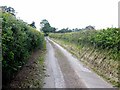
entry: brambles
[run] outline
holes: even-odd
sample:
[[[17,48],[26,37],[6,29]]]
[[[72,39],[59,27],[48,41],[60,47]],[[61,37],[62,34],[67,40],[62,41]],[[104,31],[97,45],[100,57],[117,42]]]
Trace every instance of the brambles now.
[[[16,19],[16,17],[15,16],[5,12],[5,13],[2,14],[3,21],[2,24],[2,60],[3,78],[2,82],[3,80],[3,85],[11,81],[11,79],[15,77],[15,75],[22,66],[26,63],[28,58],[29,58],[29,56],[33,50],[38,49],[38,48],[41,49],[44,47],[44,35],[38,31],[31,27],[26,23],[21,20]]]

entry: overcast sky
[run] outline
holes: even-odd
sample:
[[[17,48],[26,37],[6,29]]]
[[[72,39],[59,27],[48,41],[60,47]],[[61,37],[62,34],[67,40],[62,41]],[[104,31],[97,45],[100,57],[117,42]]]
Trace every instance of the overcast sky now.
[[[18,13],[17,12],[17,17],[19,17],[26,22],[30,23],[33,21],[35,21],[38,29],[40,28],[40,25],[39,24],[42,19],[47,19],[51,25],[52,26],[60,29],[63,28],[83,28],[89,25],[95,26],[97,30],[98,29],[109,27],[112,27],[113,24],[113,27],[118,27],[118,1],[120,0],[0,0],[0,6],[2,6],[4,5],[13,7]]]

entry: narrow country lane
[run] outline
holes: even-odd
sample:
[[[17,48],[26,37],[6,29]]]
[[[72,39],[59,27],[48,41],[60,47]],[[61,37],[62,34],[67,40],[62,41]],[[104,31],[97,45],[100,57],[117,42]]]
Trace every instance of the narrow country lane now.
[[[67,51],[59,45],[47,37],[46,40],[47,47],[46,62],[45,60],[46,68],[46,76],[44,81],[45,83],[43,87],[44,88],[112,88],[112,85],[111,85],[105,81],[99,76],[92,71],[88,69],[78,60],[74,57]]]

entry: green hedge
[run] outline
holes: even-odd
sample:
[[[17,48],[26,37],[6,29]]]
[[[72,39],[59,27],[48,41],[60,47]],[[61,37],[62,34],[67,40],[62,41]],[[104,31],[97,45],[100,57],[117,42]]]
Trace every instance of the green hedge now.
[[[3,78],[3,84],[9,83],[11,80],[22,66],[26,63],[29,57],[29,56],[33,50],[38,49],[40,48],[41,50],[44,46],[44,35],[35,29],[31,27],[26,23],[21,20],[16,19],[16,17],[8,13],[3,13],[2,16],[3,20],[2,25],[2,66],[3,72],[2,70]]]
[[[78,45],[85,46],[89,46],[89,45],[94,47],[98,49],[101,49],[110,51],[111,54],[113,59],[116,60],[120,60],[120,28],[107,28],[109,29],[104,30],[106,29],[100,30],[83,30],[79,32],[65,33],[61,34],[63,33],[50,34],[49,36],[53,38],[59,39],[69,42],[74,43]]]

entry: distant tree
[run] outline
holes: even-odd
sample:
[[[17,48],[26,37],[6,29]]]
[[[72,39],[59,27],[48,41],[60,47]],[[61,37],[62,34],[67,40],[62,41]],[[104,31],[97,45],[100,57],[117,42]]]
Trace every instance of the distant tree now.
[[[36,28],[34,20],[30,25],[31,27]]]
[[[51,27],[50,31],[51,30],[50,32],[55,33],[56,29],[55,27]]]
[[[14,8],[5,6],[1,6],[0,9],[1,7],[3,12],[7,12],[15,16],[15,12],[16,13]]]
[[[41,30],[42,31],[46,34],[51,32],[55,32],[56,30],[56,28],[52,27],[51,26],[49,22],[47,22],[49,21],[45,19],[40,22]]]
[[[95,27],[90,25],[88,26],[86,26],[85,30],[95,30]]]
[[[72,30],[68,28],[64,29],[66,28],[64,28],[56,32],[59,33],[63,33],[72,32]]]
[[[74,31],[74,32],[78,32],[82,29],[75,28]]]

